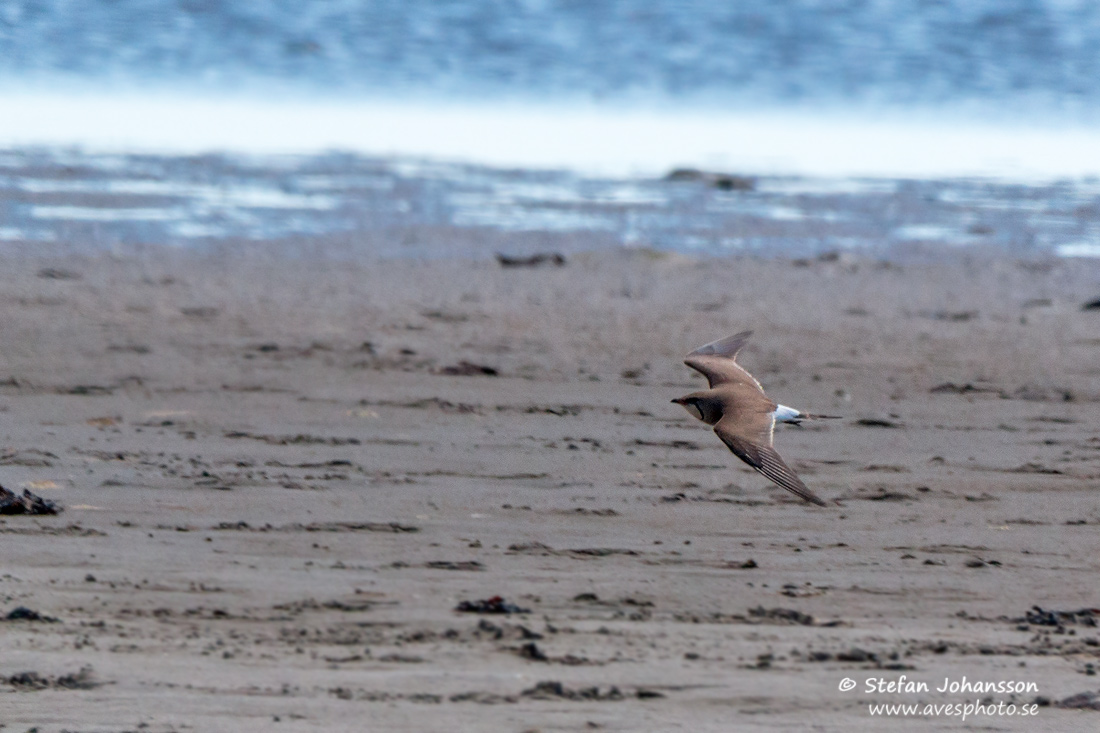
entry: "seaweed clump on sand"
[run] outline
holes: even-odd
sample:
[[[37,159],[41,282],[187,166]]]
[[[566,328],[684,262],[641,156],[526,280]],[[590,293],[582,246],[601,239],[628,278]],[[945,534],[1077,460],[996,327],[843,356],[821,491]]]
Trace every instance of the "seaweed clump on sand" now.
[[[21,496],[0,485],[0,515],[57,515],[63,510],[57,503],[42,498],[25,489]]]

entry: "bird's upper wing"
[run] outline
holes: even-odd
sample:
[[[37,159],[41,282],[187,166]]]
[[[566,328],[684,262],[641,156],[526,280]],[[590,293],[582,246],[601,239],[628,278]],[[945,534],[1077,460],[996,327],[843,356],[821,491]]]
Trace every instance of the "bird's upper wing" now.
[[[762,386],[748,372],[734,360],[753,332],[745,331],[700,347],[689,354],[683,363],[705,375],[711,388],[727,382],[746,382],[755,386],[763,394]]]
[[[805,500],[823,506],[827,505],[804,484],[794,471],[788,467],[772,446],[772,435],[774,427],[774,416],[761,411],[751,414],[744,410],[728,413],[714,426],[714,431],[732,452],[753,468],[780,486]]]
[[[731,359],[735,359],[738,353],[752,335],[753,331],[747,330],[707,344],[698,348],[689,354],[689,356],[711,355],[727,357]]]

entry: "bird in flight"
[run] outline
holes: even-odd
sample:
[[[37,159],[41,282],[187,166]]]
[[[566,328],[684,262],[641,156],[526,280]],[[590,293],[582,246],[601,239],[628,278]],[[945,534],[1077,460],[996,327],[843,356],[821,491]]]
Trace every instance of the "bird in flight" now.
[[[753,332],[745,331],[700,347],[688,355],[684,363],[703,374],[708,380],[710,388],[671,400],[683,407],[695,417],[714,427],[714,431],[732,452],[757,471],[775,483],[807,501],[824,507],[826,503],[807,487],[792,469],[788,467],[773,447],[774,426],[777,421],[799,424],[804,420],[833,417],[806,413],[777,403],[768,398],[759,382],[735,360],[738,354]]]

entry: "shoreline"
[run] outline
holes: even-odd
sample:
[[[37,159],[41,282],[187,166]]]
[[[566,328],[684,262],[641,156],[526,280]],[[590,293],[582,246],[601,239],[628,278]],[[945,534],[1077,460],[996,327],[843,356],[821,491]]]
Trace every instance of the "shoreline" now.
[[[900,180],[781,178],[683,168],[652,179],[591,179],[569,173],[447,164],[438,161],[331,154],[312,157],[94,155],[70,149],[0,150],[0,204],[7,210],[0,228],[0,247],[9,252],[90,253],[105,251],[130,254],[155,245],[211,251],[266,246],[283,256],[323,256],[359,259],[518,256],[622,249],[679,252],[685,255],[756,256],[813,260],[818,257],[878,258],[899,262],[997,255],[1012,259],[1097,258],[1100,233],[1094,213],[1100,205],[1100,189],[1091,181],[1014,185],[985,180]]]
[[[1100,135],[1090,123],[1065,124],[1051,119],[1009,123],[956,110],[919,107],[912,110],[827,107],[762,108],[736,112],[670,102],[663,106],[578,104],[552,107],[538,102],[490,101],[471,103],[366,99],[355,101],[312,95],[281,102],[259,94],[191,94],[176,92],[45,92],[10,89],[0,91],[7,114],[0,122],[0,147],[81,147],[97,153],[142,153],[156,155],[205,155],[232,152],[253,155],[320,155],[334,151],[381,157],[423,158],[456,164],[553,171],[568,170],[583,176],[626,178],[659,176],[680,167],[726,170],[757,176],[776,176],[939,179],[977,176],[1012,183],[1091,179],[1100,174],[1100,155],[1081,152],[1100,149]]]

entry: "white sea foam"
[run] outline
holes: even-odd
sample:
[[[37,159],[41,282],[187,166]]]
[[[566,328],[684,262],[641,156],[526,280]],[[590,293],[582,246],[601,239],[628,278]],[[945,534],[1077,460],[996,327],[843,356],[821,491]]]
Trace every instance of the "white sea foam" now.
[[[617,222],[606,217],[574,211],[567,211],[550,208],[546,209],[519,209],[513,206],[501,206],[487,205],[461,207],[454,213],[453,222],[458,226],[491,227],[514,231],[572,231],[576,230],[597,231],[614,231]]]
[[[15,227],[6,227],[0,227],[0,242],[17,241],[52,241],[56,238],[50,232],[32,231]]]
[[[961,233],[950,227],[934,225],[907,225],[896,228],[892,233],[892,238],[902,241],[944,241],[959,237]]]
[[[67,180],[33,178],[23,178],[13,184],[22,190],[34,193],[100,193],[189,198],[213,206],[226,207],[328,210],[335,209],[339,202],[335,197],[315,194],[302,195],[289,193],[272,188],[252,185],[210,185],[158,180],[107,179]]]
[[[32,218],[44,220],[90,221],[107,222],[168,221],[182,219],[188,215],[181,209],[159,208],[118,208],[59,205],[57,206],[32,206],[30,212]]]
[[[336,149],[379,155],[418,156],[491,165],[574,169],[592,175],[660,175],[679,165],[750,173],[819,176],[919,177],[986,176],[1015,180],[1078,178],[1100,173],[1100,130],[1083,126],[978,123],[931,112],[872,116],[853,112],[801,110],[742,112],[611,106],[544,106],[501,103],[448,103],[197,97],[174,94],[41,93],[0,90],[0,146],[77,145],[91,150],[184,153],[219,151],[262,154],[307,154]]]
[[[754,190],[764,193],[771,193],[785,195],[796,195],[803,194],[820,196],[839,195],[892,194],[897,190],[897,182],[892,180],[847,178],[768,178],[757,182]]]
[[[1087,257],[1096,258],[1100,257],[1100,242],[1079,242],[1059,245],[1054,249],[1059,256],[1068,257]]]

